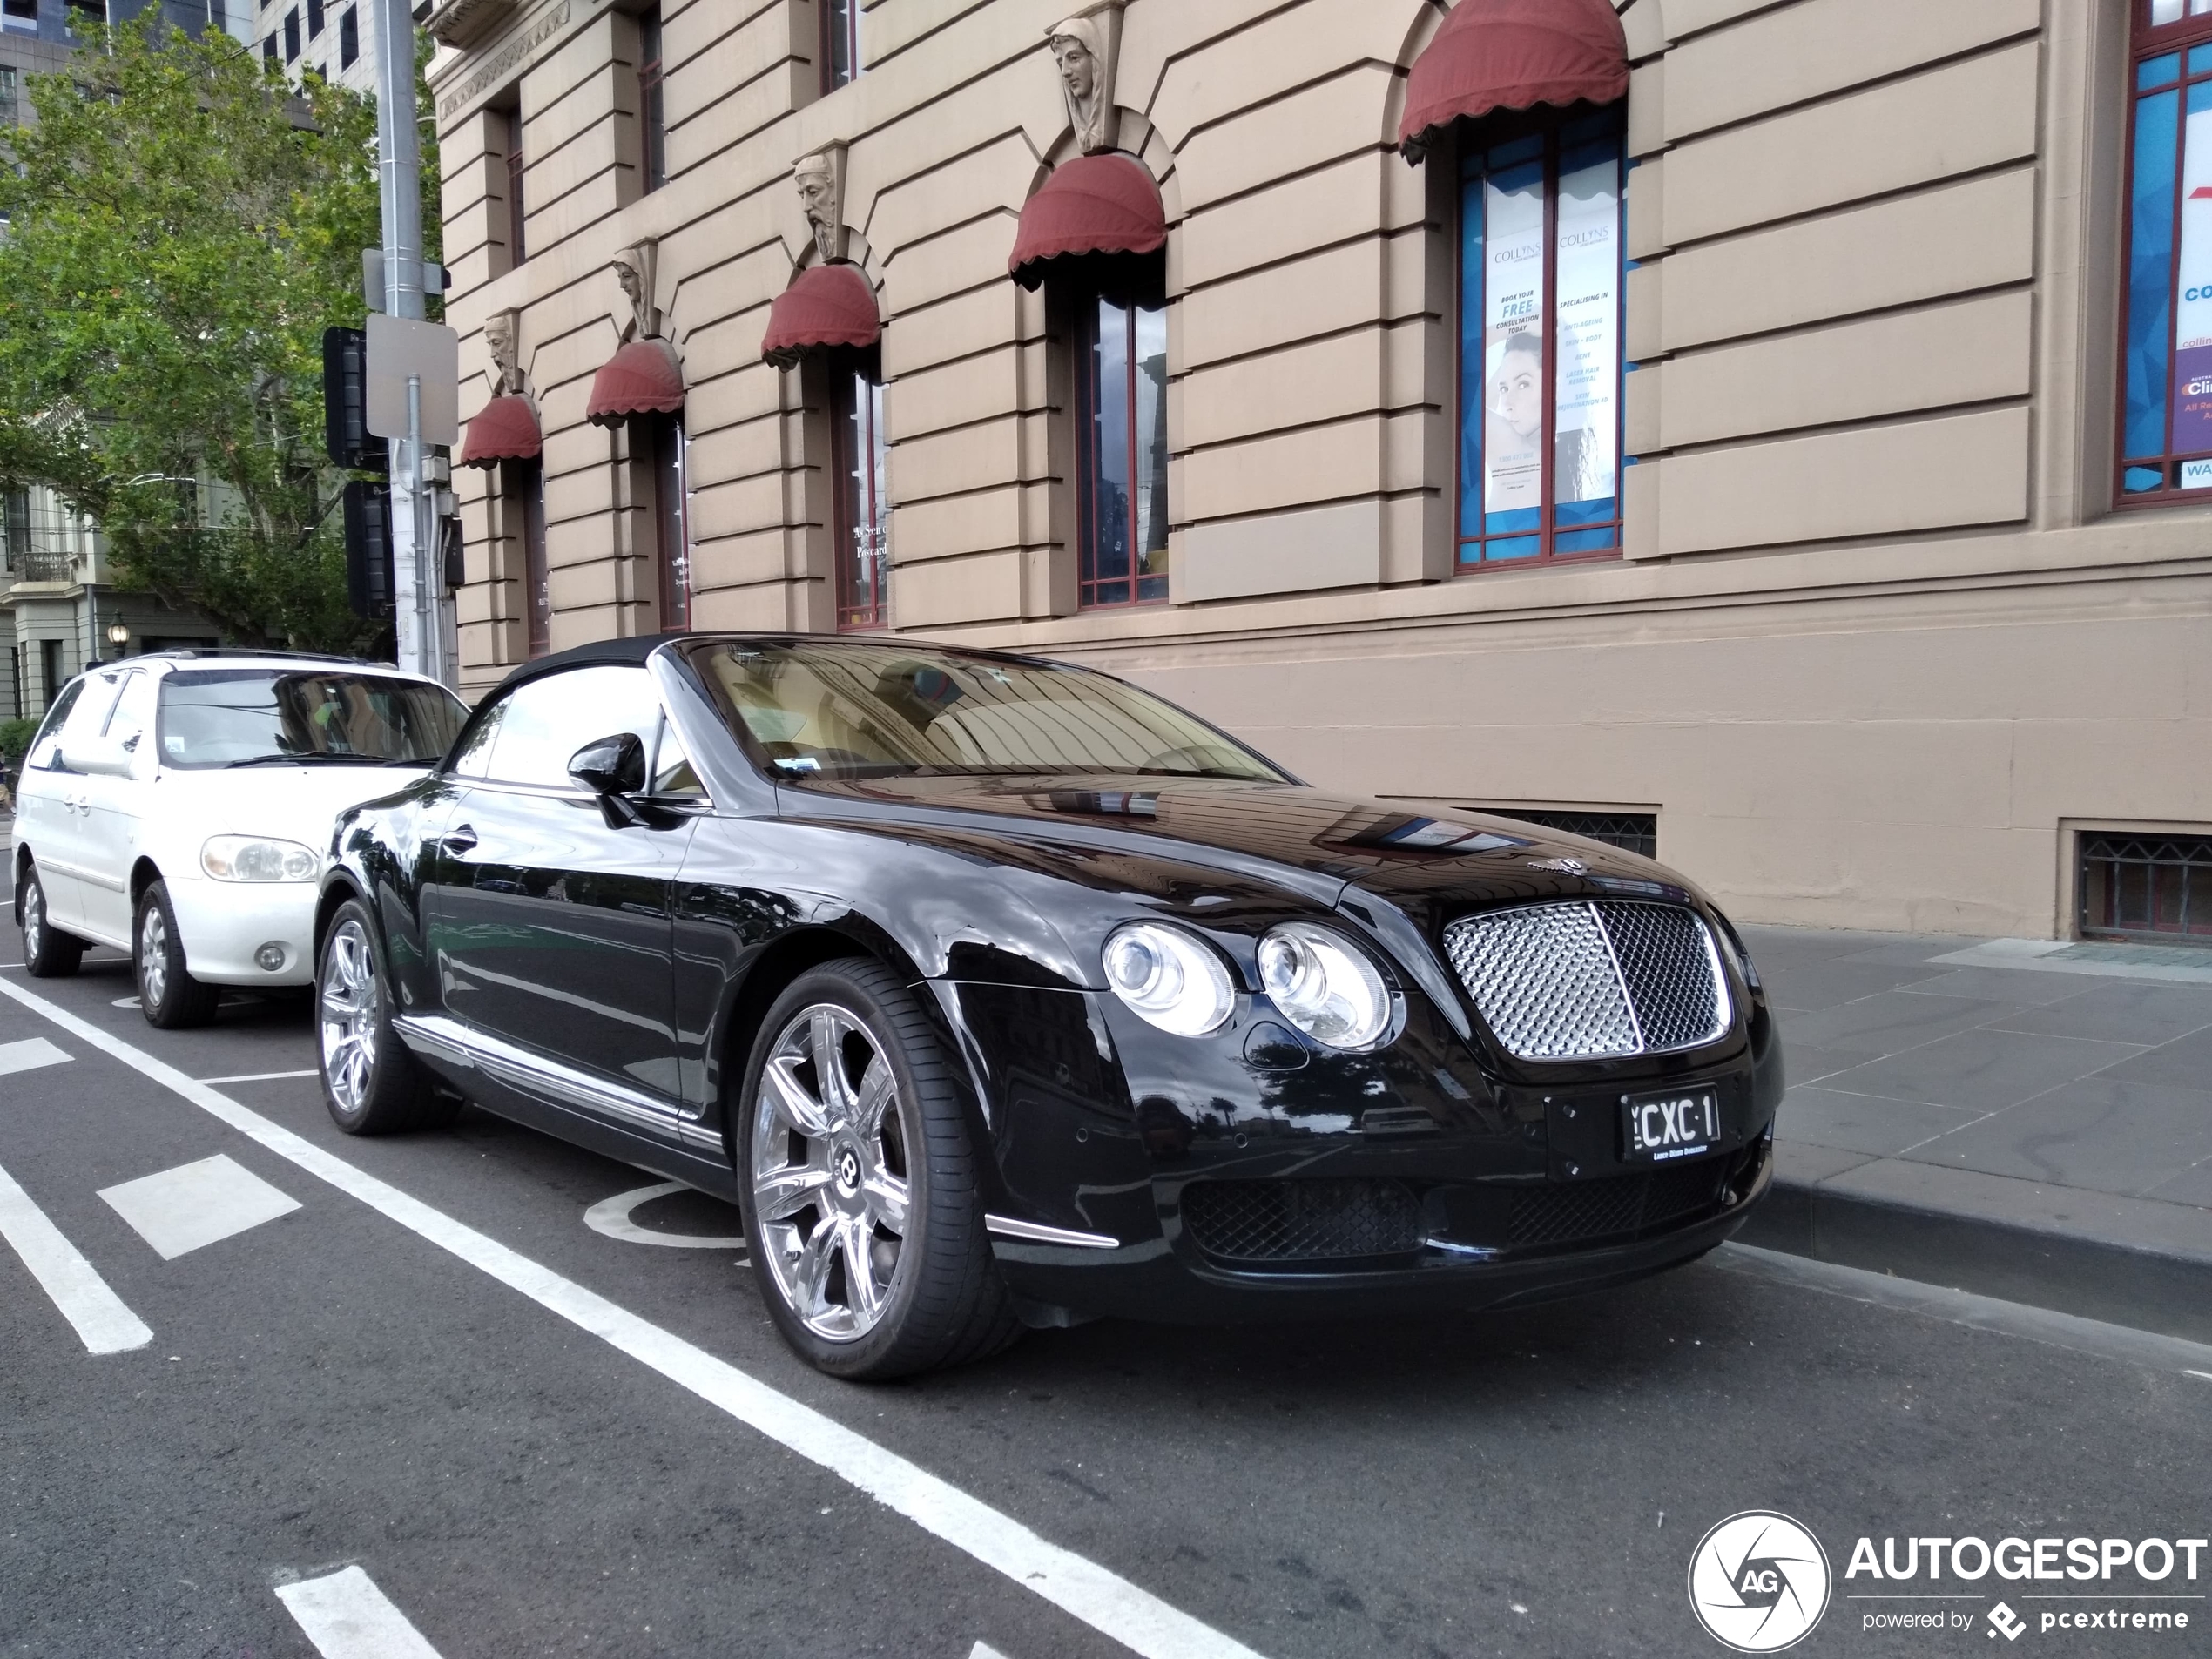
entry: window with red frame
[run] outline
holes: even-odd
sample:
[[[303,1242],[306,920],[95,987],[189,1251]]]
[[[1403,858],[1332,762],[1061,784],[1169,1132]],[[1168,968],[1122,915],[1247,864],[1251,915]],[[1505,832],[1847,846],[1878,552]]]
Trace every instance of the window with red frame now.
[[[668,177],[664,108],[664,65],[660,8],[655,6],[641,15],[639,21],[639,105],[644,192],[650,192],[666,184]]]
[[[888,553],[887,449],[882,386],[864,374],[833,370],[840,381],[832,432],[832,462],[835,475],[836,625],[842,631],[887,626]]]
[[[540,459],[510,460],[502,463],[502,492],[508,508],[507,534],[519,536],[523,555],[522,583],[527,658],[535,659],[550,651],[550,597],[546,529],[543,469]]]
[[[686,443],[682,418],[671,414],[634,418],[633,435],[642,426],[651,470],[661,631],[683,632],[691,626],[693,578],[689,548],[686,477]]]
[[[860,19],[862,0],[819,0],[821,22],[820,87],[825,94],[857,78],[862,70],[860,41]]]
[[[2125,504],[2211,499],[2212,462],[2212,0],[2133,0],[2128,201],[2117,475],[2118,498]]]
[[[1622,105],[1564,118],[1547,112],[1474,130],[1460,155],[1458,547],[1461,570],[1618,554],[1620,543],[1624,125]]]
[[[1075,295],[1079,604],[1092,608],[1165,602],[1169,597],[1167,374],[1167,308],[1155,282],[1136,291],[1086,291]]]

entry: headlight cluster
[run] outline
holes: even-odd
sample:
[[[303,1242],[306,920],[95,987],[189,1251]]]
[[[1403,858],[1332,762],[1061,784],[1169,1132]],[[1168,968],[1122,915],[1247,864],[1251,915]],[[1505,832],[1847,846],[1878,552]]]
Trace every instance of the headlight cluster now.
[[[293,841],[226,834],[209,839],[203,846],[200,862],[205,872],[217,880],[256,884],[310,881],[317,875],[320,861],[313,849]]]
[[[1380,974],[1366,954],[1323,927],[1292,921],[1274,928],[1259,941],[1258,960],[1263,986],[1280,1015],[1317,1042],[1329,1048],[1356,1050],[1372,1047],[1386,1036],[1394,1018],[1394,1001]],[[1233,1009],[1235,990],[1225,965],[1212,948],[1181,928],[1154,922],[1127,923],[1109,936],[1102,955],[1107,983],[1125,1004],[1151,1023],[1177,1035],[1199,1036],[1220,1028]]]

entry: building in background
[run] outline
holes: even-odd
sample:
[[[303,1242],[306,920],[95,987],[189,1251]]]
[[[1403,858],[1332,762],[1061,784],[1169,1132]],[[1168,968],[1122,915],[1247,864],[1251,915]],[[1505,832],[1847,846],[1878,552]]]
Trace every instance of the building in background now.
[[[465,337],[463,684],[480,691],[533,651],[678,624],[743,630],[870,628],[1074,658],[1126,673],[1219,721],[1318,784],[1482,804],[1650,845],[1747,919],[1971,934],[2212,935],[2212,6],[2197,0],[444,0],[431,15],[453,320]]]
[[[253,44],[266,60],[280,66],[294,80],[310,71],[373,99],[376,94],[377,63],[375,33],[369,0],[237,0],[236,3],[253,8],[250,20]]]

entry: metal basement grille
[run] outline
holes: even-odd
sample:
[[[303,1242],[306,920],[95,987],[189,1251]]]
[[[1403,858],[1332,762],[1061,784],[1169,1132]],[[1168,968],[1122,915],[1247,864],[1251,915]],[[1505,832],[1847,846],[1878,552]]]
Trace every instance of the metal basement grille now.
[[[1683,907],[1629,901],[1602,900],[1551,903],[1483,913],[1455,921],[1443,930],[1446,950],[1466,989],[1499,1042],[1520,1059],[1550,1060],[1616,1057],[1690,1049],[1714,1041],[1727,1030],[1731,1011],[1717,949],[1703,919]]]
[[[1656,1171],[1529,1190],[1514,1195],[1508,1225],[1508,1238],[1514,1245],[1555,1244],[1638,1232],[1689,1217],[1716,1204],[1724,1161],[1714,1158]]]
[[[2212,941],[2212,837],[2096,834],[2081,837],[2081,930],[2086,934],[2167,941]]]
[[[1394,1180],[1318,1179],[1194,1183],[1184,1190],[1181,1201],[1183,1222],[1192,1240],[1209,1254],[1230,1260],[1279,1262],[1329,1260],[1399,1254],[1420,1247],[1425,1232],[1419,1201],[1408,1187]]]

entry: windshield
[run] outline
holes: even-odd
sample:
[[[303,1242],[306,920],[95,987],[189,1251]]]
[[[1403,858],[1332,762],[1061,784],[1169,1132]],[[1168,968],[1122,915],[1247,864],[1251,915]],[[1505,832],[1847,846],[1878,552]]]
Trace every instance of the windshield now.
[[[163,680],[158,705],[160,760],[171,768],[198,769],[270,764],[430,765],[443,756],[466,717],[466,709],[450,693],[434,685],[360,672],[240,668],[179,669]]]
[[[1213,777],[1281,782],[1285,776],[1257,756],[1188,714],[1119,681],[1080,670],[937,651],[808,642],[716,647],[693,659],[721,696],[727,717],[756,760],[784,780],[898,776],[988,776],[1068,772]]]

